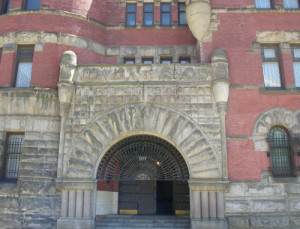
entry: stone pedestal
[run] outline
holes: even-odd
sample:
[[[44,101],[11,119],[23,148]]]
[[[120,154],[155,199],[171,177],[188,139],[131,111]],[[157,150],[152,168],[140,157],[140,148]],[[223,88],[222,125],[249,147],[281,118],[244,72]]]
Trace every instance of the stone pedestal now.
[[[69,217],[65,217],[63,218],[59,218],[57,221],[57,229],[93,229],[94,227],[94,219],[90,218],[79,218]]]
[[[191,229],[223,229],[227,229],[228,228],[228,224],[226,220],[224,218],[223,220],[221,219],[208,220],[200,219],[191,219]]]

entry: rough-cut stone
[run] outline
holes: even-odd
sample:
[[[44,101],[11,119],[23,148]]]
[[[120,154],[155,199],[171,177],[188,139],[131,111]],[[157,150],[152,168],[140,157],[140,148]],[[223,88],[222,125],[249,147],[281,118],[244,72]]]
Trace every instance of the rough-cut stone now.
[[[251,228],[256,229],[266,229],[283,228],[288,228],[289,221],[289,217],[287,216],[258,216],[256,217],[250,217],[250,222]]]

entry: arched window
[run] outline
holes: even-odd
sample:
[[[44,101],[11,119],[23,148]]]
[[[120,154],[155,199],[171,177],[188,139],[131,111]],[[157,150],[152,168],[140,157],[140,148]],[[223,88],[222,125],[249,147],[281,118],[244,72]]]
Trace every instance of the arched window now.
[[[289,177],[294,176],[293,162],[292,149],[291,151],[290,139],[288,131],[285,128],[277,126],[271,129],[267,140],[269,144],[269,148],[270,164],[271,171],[274,177]]]

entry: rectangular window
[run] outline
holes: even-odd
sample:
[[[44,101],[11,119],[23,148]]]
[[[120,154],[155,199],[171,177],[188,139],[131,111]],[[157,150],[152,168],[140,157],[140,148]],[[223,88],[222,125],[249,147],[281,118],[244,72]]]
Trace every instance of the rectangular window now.
[[[293,47],[292,51],[293,57],[293,66],[295,82],[295,86],[296,88],[300,88],[300,47]]]
[[[133,58],[124,58],[124,64],[135,64],[135,59]]]
[[[263,64],[262,62],[264,81],[265,87],[269,89],[281,89],[282,87],[281,77],[280,70],[279,57],[278,48],[275,46],[263,46],[262,49],[262,54]]]
[[[0,48],[0,64],[1,62],[2,52],[2,48]]]
[[[9,10],[10,0],[0,0],[0,15],[3,14],[5,14],[9,12]]]
[[[142,63],[145,64],[153,64],[153,58],[142,58]]]
[[[257,9],[269,9],[273,8],[272,0],[255,0],[255,4]]]
[[[178,3],[178,24],[181,25],[187,25],[186,14],[185,10],[186,8],[186,4],[184,3]]]
[[[171,4],[167,3],[162,3],[161,6],[161,25],[164,26],[170,26],[171,24]]]
[[[284,5],[284,8],[287,9],[299,9],[299,0],[285,0],[283,1]]]
[[[154,15],[153,17],[154,8],[153,4],[144,4],[144,8],[143,6],[144,12],[144,20],[143,18],[144,22],[144,26],[153,26],[154,22]]]
[[[126,26],[135,26],[136,24],[136,4],[127,4],[126,7]]]
[[[22,46],[18,48],[17,61],[17,68],[16,83],[16,87],[30,87],[31,76],[32,70],[32,66],[34,50],[34,46]]]
[[[161,64],[171,64],[172,62],[172,58],[170,57],[163,57],[165,58],[161,58],[160,61]]]
[[[3,173],[2,179],[6,181],[16,181],[18,178],[20,159],[21,155],[23,146],[24,138],[24,133],[9,133],[8,132],[6,141],[5,154],[3,170],[2,175]]]
[[[180,57],[179,59],[179,63],[182,64],[187,64],[191,63],[191,58],[189,57]]]
[[[40,8],[40,0],[24,0],[24,9],[27,10],[39,10]]]

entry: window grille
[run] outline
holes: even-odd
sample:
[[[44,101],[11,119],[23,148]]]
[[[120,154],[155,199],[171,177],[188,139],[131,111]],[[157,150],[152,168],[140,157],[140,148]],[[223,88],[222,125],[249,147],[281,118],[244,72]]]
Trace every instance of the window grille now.
[[[284,129],[280,127],[276,127],[271,129],[267,140],[269,145],[270,169],[274,177],[278,178],[283,177],[291,177],[295,176],[295,172],[299,167],[298,153],[297,151],[299,147],[299,138],[290,138],[288,132]]]
[[[295,86],[296,88],[300,88],[300,47],[295,47],[292,49],[293,59],[293,66],[295,82]]]
[[[21,155],[23,146],[24,138],[24,134],[8,134],[6,145],[5,161],[4,170],[4,180],[9,181],[14,181],[18,178],[20,159]]]
[[[10,0],[0,0],[0,15],[3,14],[5,14],[9,12],[9,10]]]
[[[153,64],[153,58],[142,58],[142,63],[145,64]]]
[[[257,9],[271,9],[272,7],[272,1],[270,0],[255,0],[255,4]]]
[[[18,66],[16,80],[16,87],[30,87],[31,76],[32,70],[32,65],[33,59],[34,47],[32,46],[23,46],[18,49],[18,58],[17,56]]]
[[[285,10],[286,9],[297,9],[299,8],[299,4],[298,0],[284,0],[283,2]]]
[[[171,24],[171,4],[167,3],[162,3],[161,6],[161,25],[164,26],[170,26]]]
[[[127,4],[126,7],[126,25],[129,26],[135,26],[136,24],[136,4]]]
[[[153,14],[154,8],[153,4],[144,4],[144,8],[143,6],[144,12],[144,26],[153,26],[154,22],[154,19]]]
[[[185,3],[178,3],[178,24],[181,25],[187,25],[186,14],[186,7]]]
[[[24,9],[27,10],[39,10],[40,8],[40,0],[24,0],[23,5],[24,3]]]
[[[263,70],[264,82],[266,88],[269,89],[281,89],[282,85],[281,78],[279,61],[278,54],[278,50],[275,46],[271,46],[269,47],[263,47],[262,50],[262,57],[263,61],[262,66]]]

